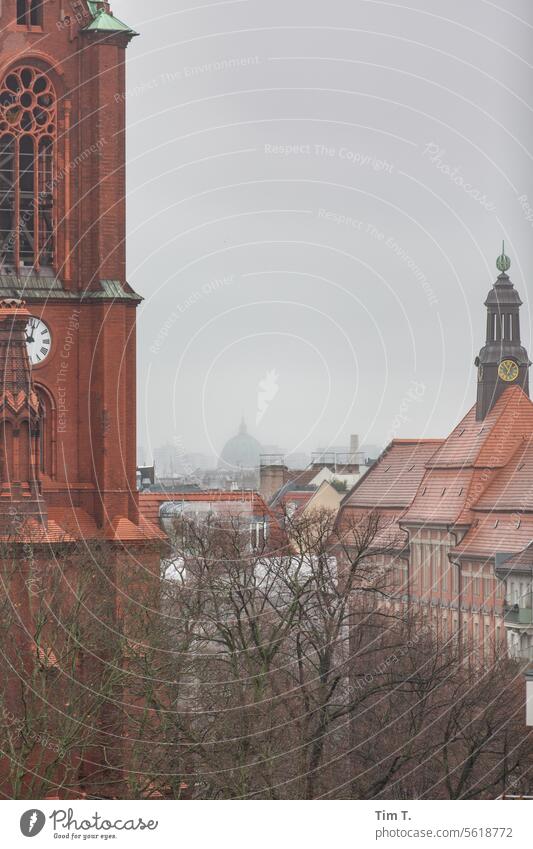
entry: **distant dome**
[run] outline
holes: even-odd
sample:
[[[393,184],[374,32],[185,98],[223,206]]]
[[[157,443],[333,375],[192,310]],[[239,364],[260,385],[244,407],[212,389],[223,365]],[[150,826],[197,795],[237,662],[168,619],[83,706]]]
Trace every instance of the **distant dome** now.
[[[245,470],[253,470],[258,468],[260,464],[261,446],[259,442],[252,436],[248,433],[245,421],[243,418],[238,434],[227,442],[224,447],[219,462],[219,467],[234,471],[242,469]]]

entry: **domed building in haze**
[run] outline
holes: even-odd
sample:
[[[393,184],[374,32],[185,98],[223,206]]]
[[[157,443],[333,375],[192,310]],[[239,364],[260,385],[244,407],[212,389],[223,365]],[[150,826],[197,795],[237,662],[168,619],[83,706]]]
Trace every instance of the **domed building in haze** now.
[[[227,441],[223,449],[219,459],[219,469],[226,470],[230,472],[248,471],[257,470],[260,465],[260,458],[262,451],[261,445],[248,431],[243,417],[238,434]]]

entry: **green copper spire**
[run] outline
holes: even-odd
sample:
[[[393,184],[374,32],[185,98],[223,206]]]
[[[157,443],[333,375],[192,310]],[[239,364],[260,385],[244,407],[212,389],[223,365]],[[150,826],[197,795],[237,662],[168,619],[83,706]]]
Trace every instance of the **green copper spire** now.
[[[507,273],[511,266],[511,261],[505,253],[505,244],[506,243],[502,242],[502,254],[498,258],[496,264],[498,270],[502,273]]]
[[[107,32],[111,33],[118,32],[122,32],[127,33],[132,36],[139,35],[134,30],[114,16],[110,11],[109,4],[100,0],[88,0],[88,7],[92,17],[92,21],[84,27],[85,31]]]

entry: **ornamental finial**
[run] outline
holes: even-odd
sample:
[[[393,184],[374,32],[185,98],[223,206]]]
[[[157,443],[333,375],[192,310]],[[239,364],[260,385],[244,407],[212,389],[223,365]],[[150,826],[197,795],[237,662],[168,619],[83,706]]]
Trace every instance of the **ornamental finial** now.
[[[496,264],[498,270],[502,273],[506,273],[510,269],[511,265],[511,261],[507,255],[506,257],[505,250],[505,244],[506,243],[502,242],[502,254],[498,258]]]

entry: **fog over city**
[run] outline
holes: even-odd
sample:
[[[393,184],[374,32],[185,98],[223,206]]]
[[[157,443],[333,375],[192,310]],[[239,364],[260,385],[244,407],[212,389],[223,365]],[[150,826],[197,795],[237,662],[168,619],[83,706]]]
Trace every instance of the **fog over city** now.
[[[512,261],[510,276],[523,299],[523,344],[530,349],[530,296],[533,273],[532,113],[527,101],[532,83],[533,12],[527,0],[497,4],[483,0],[408,0],[335,0],[331,2],[242,0],[206,4],[164,0],[148,5],[140,0],[115,0],[113,12],[143,34],[128,49],[128,282],[146,298],[139,311],[139,441],[149,462],[156,447],[171,442],[184,452],[216,456],[245,416],[249,431],[265,446],[278,446],[289,453],[312,452],[318,445],[346,445],[352,432],[364,443],[383,445],[394,437],[446,435],[475,401],[474,359],[485,338],[485,297],[497,274],[495,264],[503,238]]]

